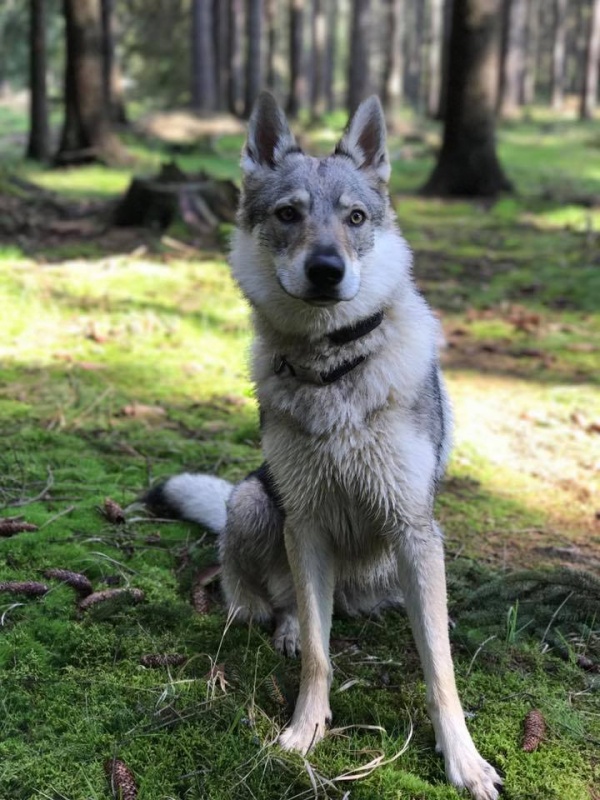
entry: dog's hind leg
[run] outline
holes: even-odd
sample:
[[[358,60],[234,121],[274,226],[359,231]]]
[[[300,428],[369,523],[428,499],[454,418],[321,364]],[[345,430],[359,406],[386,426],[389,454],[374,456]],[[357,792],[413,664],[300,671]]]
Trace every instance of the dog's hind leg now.
[[[499,796],[496,786],[503,782],[496,772],[479,754],[468,731],[456,687],[450,649],[442,536],[434,521],[421,528],[409,528],[402,537],[398,548],[400,577],[404,592],[406,608],[425,674],[429,712],[433,723],[438,749],[444,754],[447,778],[455,787],[468,789],[475,800],[495,800]]]

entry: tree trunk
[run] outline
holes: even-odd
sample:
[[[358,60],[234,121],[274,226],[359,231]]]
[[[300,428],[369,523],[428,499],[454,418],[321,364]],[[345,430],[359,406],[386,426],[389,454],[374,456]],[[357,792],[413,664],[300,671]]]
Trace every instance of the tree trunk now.
[[[277,9],[278,5],[277,0],[265,0],[266,36],[267,47],[266,58],[266,72],[265,85],[271,91],[275,91],[278,83],[278,71],[276,66],[277,44]]]
[[[228,87],[228,104],[230,112],[236,115],[240,115],[242,111],[243,81],[244,74],[243,63],[244,19],[244,0],[229,0],[229,64]]]
[[[436,119],[441,120],[445,118],[447,99],[448,73],[449,71],[449,54],[452,22],[453,0],[444,0],[443,17],[442,58],[441,56],[441,81],[439,97],[439,104],[436,115]]]
[[[598,88],[598,75],[600,67],[600,0],[591,0],[591,6],[589,16],[589,22],[584,70],[584,77],[582,89],[580,108],[580,119],[591,119],[594,115],[597,100]]]
[[[496,155],[495,132],[495,97],[498,78],[500,5],[499,0],[454,0],[451,41],[450,46],[448,95],[443,144],[437,163],[423,190],[425,194],[447,196],[492,197],[503,191],[511,190],[512,186],[504,174]]]
[[[249,117],[255,102],[262,88],[262,73],[261,46],[263,15],[263,0],[247,0],[247,52],[245,97],[244,116]]]
[[[303,44],[304,36],[304,14],[303,10],[304,4],[303,0],[290,0],[290,9],[289,32],[290,36],[289,49],[290,71],[290,89],[286,109],[289,116],[295,117],[303,104],[305,92],[305,77]]]
[[[102,28],[100,0],[64,0],[66,42],[65,91],[65,119],[59,149],[55,159],[59,163],[74,163],[97,160],[122,160],[126,154],[111,128],[109,110],[105,101],[102,49]]]
[[[527,11],[526,0],[506,0],[505,31],[505,41],[504,56],[502,60],[502,74],[498,102],[499,113],[503,116],[513,116],[522,102],[522,89],[525,66],[526,33]]]
[[[30,0],[30,124],[29,139],[26,156],[32,159],[42,161],[47,159],[49,155],[49,135],[46,78],[45,0]]]
[[[326,105],[328,111],[333,111],[336,106],[335,89],[335,69],[337,49],[337,29],[339,9],[338,4],[338,0],[330,0],[327,4],[328,15],[327,20],[327,35],[325,69],[325,85]]]
[[[360,103],[368,96],[371,90],[370,73],[371,4],[369,0],[354,0],[352,4],[349,63],[348,67],[348,89],[347,102],[348,110],[352,114]]]
[[[326,75],[326,60],[327,30],[324,0],[312,0],[311,28],[312,48],[311,105],[311,117],[313,121],[319,120],[326,111],[326,89],[325,85]]]
[[[217,0],[213,0],[213,36],[215,44],[215,79],[216,97],[215,108],[222,111],[227,105],[227,100],[229,73],[229,12],[228,3]]]
[[[554,14],[553,27],[552,66],[551,95],[551,105],[554,110],[560,110],[563,104],[565,71],[565,58],[567,23],[567,0],[554,0],[553,9]]]
[[[385,0],[384,16],[383,71],[380,90],[382,103],[388,117],[393,118],[399,111],[402,103],[403,93],[403,54],[404,32],[404,12],[405,0]]]
[[[214,110],[216,106],[216,73],[212,0],[193,0],[192,5],[191,43],[192,57],[192,108],[196,111],[204,112]]]
[[[121,73],[115,56],[114,31],[115,27],[114,18],[114,0],[101,0],[102,18],[102,26],[103,72],[104,94],[111,121],[123,125],[127,124],[127,118],[125,108]]]
[[[522,92],[523,105],[530,105],[534,103],[536,91],[536,78],[537,74],[540,36],[540,27],[539,0],[529,0],[527,14],[527,33],[526,64],[523,77]]]
[[[443,0],[430,0],[430,35],[428,64],[429,78],[427,104],[428,115],[433,118],[437,116],[440,104],[442,69],[442,45],[443,23]]]

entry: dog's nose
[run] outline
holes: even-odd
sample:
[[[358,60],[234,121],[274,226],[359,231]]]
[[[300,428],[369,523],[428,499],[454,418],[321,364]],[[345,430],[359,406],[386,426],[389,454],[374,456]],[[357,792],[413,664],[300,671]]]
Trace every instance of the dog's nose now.
[[[337,251],[332,248],[315,251],[309,256],[305,264],[305,268],[308,279],[315,288],[319,290],[325,290],[330,289],[338,285],[343,280],[345,269],[344,263]]]

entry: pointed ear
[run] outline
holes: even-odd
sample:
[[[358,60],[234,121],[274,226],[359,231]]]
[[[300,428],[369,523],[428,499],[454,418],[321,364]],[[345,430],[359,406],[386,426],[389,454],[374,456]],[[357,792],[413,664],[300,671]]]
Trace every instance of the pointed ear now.
[[[247,139],[242,152],[241,166],[245,173],[250,173],[262,166],[274,168],[281,159],[289,152],[301,152],[290,130],[284,113],[270,93],[262,92],[256,102],[249,121]]]
[[[360,169],[373,170],[381,181],[387,183],[391,173],[391,169],[386,144],[386,129],[384,113],[378,98],[374,95],[361,103],[348,123],[345,133],[335,149],[335,154],[345,155],[351,158]]]

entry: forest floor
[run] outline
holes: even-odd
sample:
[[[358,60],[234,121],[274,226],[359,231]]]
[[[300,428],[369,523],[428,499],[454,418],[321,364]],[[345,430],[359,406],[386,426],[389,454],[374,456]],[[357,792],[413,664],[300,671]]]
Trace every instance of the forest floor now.
[[[289,716],[300,666],[273,653],[267,631],[229,626],[212,586],[204,614],[193,609],[189,593],[199,573],[217,558],[214,539],[191,525],[132,517],[113,523],[99,512],[108,496],[125,507],[152,481],[186,468],[238,479],[261,462],[257,412],[247,374],[248,310],[228,275],[223,233],[201,242],[179,225],[163,233],[110,227],[109,209],[135,172],[150,172],[170,156],[184,169],[206,169],[217,176],[238,179],[239,132],[205,136],[196,149],[129,135],[126,142],[139,161],[135,168],[86,167],[55,171],[17,160],[24,119],[0,109],[0,158],[0,433],[0,514],[38,526],[4,539],[0,518],[0,581],[44,581],[51,589],[41,597],[0,592],[0,800],[106,800],[112,796],[103,762],[117,756],[134,771],[140,800],[322,798],[448,800],[460,796],[446,784],[426,713],[421,671],[405,617],[334,621],[332,706],[336,729],[306,760],[270,746]],[[542,118],[507,124],[500,131],[500,155],[520,193],[489,204],[422,199],[415,192],[432,167],[437,130],[413,124],[391,139],[393,200],[404,235],[414,250],[416,279],[443,322],[445,371],[456,414],[456,447],[437,506],[446,534],[453,647],[459,688],[479,750],[505,775],[507,800],[598,800],[600,796],[600,394],[600,136],[594,126]],[[49,567],[83,572],[97,589],[135,586],[146,593],[143,602],[108,601],[80,611],[72,588],[42,574]],[[533,754],[521,750],[524,717],[531,708],[540,708],[547,722],[546,736]],[[326,129],[301,134],[313,151],[331,148],[344,120],[338,118]],[[143,654],[178,653],[186,658],[179,666],[151,668],[139,663]]]

